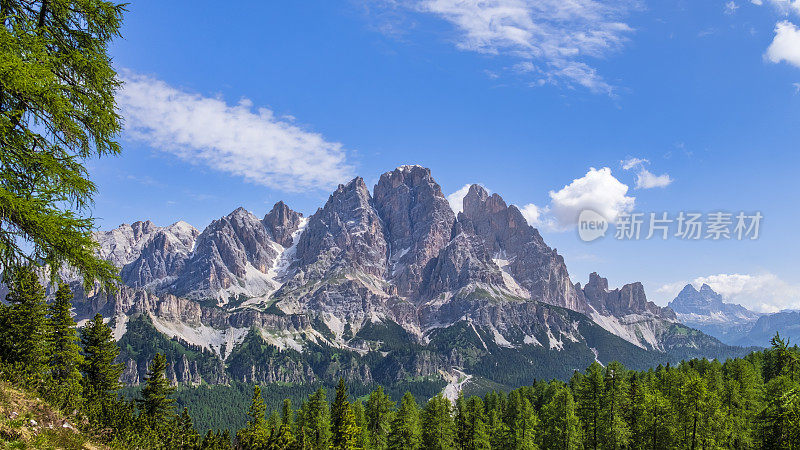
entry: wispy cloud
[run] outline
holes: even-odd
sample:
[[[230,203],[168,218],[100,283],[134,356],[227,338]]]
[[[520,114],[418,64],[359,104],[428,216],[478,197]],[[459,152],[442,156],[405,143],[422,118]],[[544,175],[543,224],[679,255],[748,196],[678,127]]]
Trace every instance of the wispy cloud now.
[[[549,83],[584,87],[593,92],[612,94],[614,89],[590,63],[592,59],[602,58],[622,48],[633,30],[623,19],[637,4],[635,0],[410,0],[404,2],[396,0],[385,0],[393,8],[400,2],[413,10],[437,16],[452,24],[459,34],[453,39],[457,47],[467,51],[510,57],[519,61],[512,67],[532,69],[527,75],[537,78],[530,84],[535,85]]]
[[[180,90],[152,77],[128,73],[123,75],[124,85],[116,97],[124,118],[128,135],[194,164],[199,164],[243,178],[249,182],[285,191],[299,191],[330,188],[350,177],[353,169],[347,162],[342,144],[328,141],[321,135],[304,129],[283,118],[278,118],[270,109],[254,108],[251,100],[243,99],[233,106],[218,98],[212,98]]]
[[[736,11],[739,7],[735,2],[731,0],[725,4],[724,9],[725,14],[731,15],[736,13]]]
[[[635,158],[636,157],[621,161],[621,164],[624,170],[636,170],[637,174],[635,188],[640,189],[662,188],[671,184],[674,180],[667,174],[656,175],[651,172],[645,167],[649,162],[647,159]]]

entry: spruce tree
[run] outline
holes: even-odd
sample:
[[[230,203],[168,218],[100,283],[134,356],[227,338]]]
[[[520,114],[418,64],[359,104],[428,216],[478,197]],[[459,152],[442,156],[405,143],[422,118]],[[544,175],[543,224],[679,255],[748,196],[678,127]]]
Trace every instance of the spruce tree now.
[[[419,414],[417,403],[413,396],[410,392],[406,392],[403,397],[391,425],[391,430],[388,437],[388,448],[392,450],[414,450],[419,448],[420,443]]]
[[[478,397],[471,397],[468,401],[466,407],[466,438],[461,447],[466,450],[491,450],[491,441],[487,429],[486,422],[485,407],[483,401]],[[533,444],[533,434],[526,437]],[[527,447],[532,449],[532,446]]]
[[[198,448],[200,444],[200,439],[198,434],[193,425],[193,422],[187,408],[184,407],[177,424],[177,432],[178,438],[176,443],[177,448],[184,450],[190,450]]]
[[[449,400],[443,397],[440,393],[429,400],[424,409],[421,416],[422,442],[422,447],[426,449],[440,450],[452,448],[454,446],[455,430],[453,419],[451,413],[451,405]]]
[[[336,389],[336,393],[334,401],[331,407],[331,448],[335,450],[350,450],[355,448],[357,438],[360,431],[356,425],[355,416],[348,400],[348,389],[342,378],[340,378]]]
[[[576,409],[573,397],[569,389],[559,386],[549,403],[544,407],[542,413],[544,426],[542,439],[543,447],[547,449],[558,450],[573,450],[581,447],[581,440],[579,420],[576,414]]]
[[[603,368],[598,362],[593,362],[587,369],[585,374],[578,374],[573,379],[576,386],[575,399],[577,403],[578,414],[584,426],[585,444],[587,448],[595,450],[601,445],[602,438],[601,421],[601,416],[603,396],[605,389]]]
[[[526,449],[533,445],[535,436],[535,430],[538,420],[534,410],[529,401],[522,393],[520,388],[511,392],[508,397],[505,413],[505,423],[507,427],[507,434],[504,446],[511,449]]]
[[[369,434],[369,444],[372,449],[381,450],[386,448],[387,443],[387,439],[390,429],[391,416],[394,404],[384,392],[382,387],[378,385],[378,388],[371,393],[366,404],[366,427]]]
[[[256,449],[265,447],[269,439],[269,433],[265,416],[266,412],[266,407],[263,400],[260,386],[255,385],[252,398],[247,414],[248,420],[246,427],[237,433],[237,442],[239,447],[246,449]]]
[[[319,388],[316,392],[309,397],[308,401],[305,405],[303,418],[305,435],[304,438],[309,446],[314,449],[324,449],[329,446],[330,438],[330,417],[324,388]]]
[[[142,398],[137,402],[144,420],[150,427],[153,430],[160,433],[169,425],[174,416],[174,404],[175,400],[169,396],[175,391],[166,377],[167,364],[165,355],[161,353],[156,353],[150,365],[144,386],[141,392]]]
[[[55,400],[60,408],[71,410],[77,407],[82,401],[82,377],[80,370],[83,360],[77,334],[76,325],[71,314],[72,307],[71,302],[72,294],[67,285],[62,283],[57,290],[54,301],[50,306],[49,363],[55,394]]]
[[[602,411],[601,416],[602,432],[601,434],[604,448],[614,450],[627,447],[630,436],[630,429],[624,418],[625,409],[628,407],[626,399],[627,389],[626,372],[623,366],[617,362],[611,362],[606,369],[603,384]]]
[[[10,305],[4,306],[2,336],[2,353],[0,359],[5,363],[13,366],[23,382],[32,386],[40,385],[44,376],[48,353],[47,344],[48,325],[46,316],[47,308],[45,301],[45,293],[33,268],[29,266],[24,266],[13,270],[5,276],[4,280],[10,290],[5,299]]]
[[[103,321],[103,317],[97,313],[94,318],[81,330],[81,339],[84,355],[84,361],[81,369],[84,375],[83,380],[84,384],[83,389],[85,398],[90,402],[97,404],[105,404],[115,399],[116,393],[120,387],[119,379],[123,369],[123,364],[114,362],[120,352],[113,337],[111,329]]]

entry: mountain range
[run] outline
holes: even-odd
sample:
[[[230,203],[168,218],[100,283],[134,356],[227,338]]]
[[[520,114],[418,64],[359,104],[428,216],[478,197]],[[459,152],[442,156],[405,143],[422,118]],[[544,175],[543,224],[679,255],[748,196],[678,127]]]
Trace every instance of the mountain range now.
[[[473,184],[463,200],[463,210],[455,214],[427,167],[402,166],[381,176],[371,191],[360,177],[338,187],[318,211],[307,218],[279,201],[262,219],[241,207],[200,230],[182,221],[163,228],[145,220],[96,234],[100,256],[120,267],[121,285],[117,292],[84,291],[77,279],[73,284],[77,319],[85,319],[98,312],[110,318],[126,367],[123,381],[135,385],[143,379],[149,359],[157,351],[168,353],[170,379],[180,383],[272,382],[293,383],[328,382],[344,377],[354,382],[435,390],[464,374],[497,386],[518,386],[539,378],[565,377],[591,363],[617,360],[635,369],[692,357],[728,357],[748,352],[681,324],[674,308],[658,306],[647,300],[643,285],[637,281],[611,290],[606,279],[593,272],[585,285],[571,281],[563,256],[546,244],[537,229],[529,225],[517,207]]]
[[[785,310],[776,313],[766,314],[752,311],[739,304],[724,303],[722,296],[713,290],[709,285],[703,284],[698,291],[692,284],[687,284],[668,306],[674,311],[681,322],[717,338],[730,345],[764,347],[769,345],[770,340],[777,332],[794,343],[800,338],[800,311]]]

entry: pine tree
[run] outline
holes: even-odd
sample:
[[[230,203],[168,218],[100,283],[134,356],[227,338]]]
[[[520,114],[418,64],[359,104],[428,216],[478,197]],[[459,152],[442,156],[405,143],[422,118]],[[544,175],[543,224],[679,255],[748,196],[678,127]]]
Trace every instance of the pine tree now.
[[[331,448],[335,450],[350,450],[355,448],[355,444],[359,433],[360,432],[355,422],[355,416],[348,400],[348,389],[342,378],[340,378],[337,386],[335,399],[331,408]]]
[[[471,397],[467,403],[466,410],[467,427],[466,428],[466,439],[462,444],[462,448],[466,450],[491,450],[490,436],[487,431],[486,423],[485,408],[484,404],[480,398],[476,397]],[[533,435],[526,437],[532,444],[533,440]]]
[[[327,449],[330,439],[330,417],[324,388],[319,388],[316,392],[309,397],[308,401],[304,406],[303,422],[304,424],[304,438],[307,444],[313,449]]]
[[[505,414],[505,419],[507,434],[505,441],[505,447],[512,449],[529,449],[535,442],[535,431],[538,421],[534,408],[531,405],[529,400],[523,396],[520,390],[516,390],[509,393]]]
[[[604,391],[603,367],[598,362],[593,362],[587,369],[584,375],[576,375],[575,379],[577,379],[576,386],[575,399],[577,403],[578,414],[584,426],[585,444],[587,448],[596,449],[599,447],[602,433],[600,429],[602,404],[602,399]]]
[[[198,434],[193,425],[193,422],[187,408],[185,406],[178,420],[177,427],[177,432],[178,438],[176,443],[177,448],[184,450],[192,450],[198,448],[200,444],[200,439]]]
[[[370,435],[367,429],[366,414],[363,402],[361,400],[357,400],[351,403],[351,407],[355,420],[356,426],[359,431],[356,441],[356,448],[361,449],[373,449],[370,445]]]
[[[260,386],[255,385],[251,402],[247,413],[248,419],[247,425],[244,429],[237,431],[237,440],[238,446],[244,449],[256,449],[265,447],[269,439],[269,432],[266,421],[266,407],[263,400]]]
[[[551,400],[544,408],[542,413],[544,425],[542,443],[543,441],[543,447],[549,450],[571,450],[581,448],[581,441],[579,420],[576,414],[576,409],[573,397],[571,393],[567,388],[561,387],[557,387],[556,393]]]
[[[454,446],[455,430],[453,419],[451,415],[451,405],[449,400],[443,397],[440,393],[429,400],[422,413],[422,436],[422,444],[423,448],[436,450],[445,449],[449,449]]]
[[[603,384],[602,410],[601,417],[602,430],[601,434],[605,449],[614,450],[627,447],[630,436],[630,430],[624,418],[627,405],[625,400],[627,391],[626,372],[621,364],[617,362],[611,362],[606,369]]]
[[[5,363],[15,367],[15,371],[22,377],[21,381],[32,386],[40,385],[44,376],[47,359],[47,339],[48,327],[46,315],[47,307],[45,301],[45,293],[33,268],[28,266],[24,266],[13,270],[6,275],[4,280],[9,289],[6,299],[10,306],[3,306],[2,341],[2,353],[0,359]]]
[[[110,282],[115,279],[117,269],[94,254],[97,244],[92,238],[94,222],[89,213],[96,187],[88,178],[84,162],[89,157],[118,154],[120,147],[115,138],[123,127],[115,106],[115,91],[121,86],[107,52],[108,43],[119,33],[124,6],[105,1],[3,0],[0,4],[3,25],[0,29],[3,67],[0,72],[0,180],[0,266],[5,270],[33,262],[49,268],[54,276],[64,263],[76,269],[88,282],[95,279]]]
[[[387,444],[387,439],[390,429],[391,416],[394,404],[384,392],[382,387],[380,386],[370,394],[366,404],[366,425],[369,435],[369,441],[371,449],[381,450],[386,448]]]
[[[81,339],[84,355],[84,361],[81,369],[84,375],[83,382],[83,389],[86,400],[95,404],[105,404],[113,400],[120,387],[119,379],[123,369],[123,364],[114,363],[119,353],[119,349],[113,337],[111,329],[104,323],[101,315],[97,314],[81,331]]]
[[[174,399],[170,397],[175,390],[166,377],[166,370],[167,366],[165,354],[160,353],[156,353],[150,365],[146,379],[145,385],[141,392],[143,398],[137,401],[139,407],[142,415],[145,421],[153,430],[162,431],[170,422],[174,415]]]
[[[392,450],[414,450],[419,448],[420,443],[419,414],[417,403],[410,391],[405,393],[401,401],[400,406],[396,412],[388,438],[388,448]]]
[[[72,307],[71,302],[72,294],[66,284],[60,284],[55,296],[54,302],[50,305],[49,364],[54,388],[54,400],[61,409],[72,410],[78,407],[82,400],[82,377],[80,370],[83,360],[77,334],[76,325],[71,314]]]

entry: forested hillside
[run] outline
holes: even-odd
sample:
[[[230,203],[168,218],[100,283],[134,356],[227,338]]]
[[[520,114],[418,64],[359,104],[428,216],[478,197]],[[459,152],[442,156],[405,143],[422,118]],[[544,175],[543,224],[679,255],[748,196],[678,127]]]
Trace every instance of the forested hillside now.
[[[267,385],[266,401],[275,406],[268,408],[257,384],[250,393],[248,385],[184,388],[178,393],[165,374],[169,370],[164,352],[156,353],[149,365],[142,389],[126,392],[133,400],[120,396],[122,365],[115,362],[120,350],[103,318],[99,315],[78,330],[69,314],[71,293],[61,284],[54,303],[46,305],[44,291],[32,269],[17,269],[9,278],[9,304],[0,306],[0,374],[5,382],[42,397],[57,414],[81,432],[80,437],[54,433],[45,428],[32,426],[18,434],[7,426],[17,424],[11,411],[0,436],[6,442],[18,442],[23,435],[34,447],[44,439],[65,439],[69,446],[90,439],[120,448],[363,449],[455,448],[459,449],[698,448],[796,448],[800,443],[800,350],[776,335],[769,349],[726,361],[695,359],[642,371],[629,370],[616,361],[604,366],[595,362],[583,372],[576,371],[568,380],[537,381],[509,392],[492,391],[484,395],[447,399],[440,393],[415,397],[410,393],[389,395],[380,386],[369,392],[357,386],[353,396],[342,378],[334,390],[300,384]],[[192,415],[208,423],[232,418],[228,430],[196,430]],[[178,409],[176,398],[193,407]],[[241,404],[249,396],[250,407]]]

